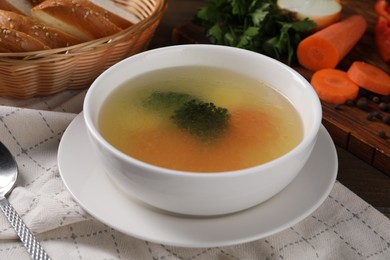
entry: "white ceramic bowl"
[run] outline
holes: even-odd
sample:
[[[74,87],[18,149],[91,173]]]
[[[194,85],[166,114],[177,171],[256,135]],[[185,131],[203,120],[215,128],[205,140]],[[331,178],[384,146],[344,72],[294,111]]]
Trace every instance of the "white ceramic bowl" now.
[[[261,203],[275,195],[288,185],[297,175],[305,164],[311,153],[321,124],[322,112],[319,99],[308,82],[294,70],[275,60],[260,54],[236,48],[211,45],[182,45],[157,49],[141,53],[126,59],[111,67],[97,78],[88,91],[84,103],[84,117],[91,142],[107,173],[116,185],[129,195],[155,207],[175,213],[206,216],[231,213],[243,210]],[[286,154],[270,162],[258,166],[237,171],[204,174],[176,171],[154,166],[140,161],[130,157],[121,152],[108,143],[100,134],[97,125],[100,108],[109,94],[128,79],[140,74],[164,68],[185,65],[199,65],[219,67],[236,71],[258,79],[274,87],[290,99],[302,118],[304,131],[304,137],[300,144]]]

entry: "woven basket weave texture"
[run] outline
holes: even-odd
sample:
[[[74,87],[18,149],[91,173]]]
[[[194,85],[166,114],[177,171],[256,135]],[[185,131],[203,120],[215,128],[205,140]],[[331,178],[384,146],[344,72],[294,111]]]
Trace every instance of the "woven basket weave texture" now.
[[[44,96],[56,93],[68,89],[78,89],[87,87],[105,70],[114,64],[123,59],[140,52],[145,51],[167,7],[167,0],[107,0],[117,2],[138,18],[139,22],[124,30],[114,35],[79,44],[68,47],[41,51],[18,53],[0,53],[0,96],[7,96],[24,99],[36,96]]]

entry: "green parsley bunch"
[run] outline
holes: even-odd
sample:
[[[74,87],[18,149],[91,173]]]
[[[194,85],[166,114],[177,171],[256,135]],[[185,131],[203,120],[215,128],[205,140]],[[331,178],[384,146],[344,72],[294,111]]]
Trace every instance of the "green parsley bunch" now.
[[[201,25],[205,30],[205,34],[210,40],[214,44],[231,46],[255,51],[285,62],[290,65],[296,57],[295,51],[304,34],[312,30],[317,25],[312,21],[307,19],[300,21],[295,21],[285,14],[278,8],[275,0],[209,0],[198,10],[194,19],[195,23]]]

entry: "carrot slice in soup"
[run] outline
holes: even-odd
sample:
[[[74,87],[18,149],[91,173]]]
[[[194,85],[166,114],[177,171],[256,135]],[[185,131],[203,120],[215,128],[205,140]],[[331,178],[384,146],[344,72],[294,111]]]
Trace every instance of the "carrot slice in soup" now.
[[[311,35],[300,42],[297,49],[297,55],[299,63],[304,67],[310,70],[315,71],[326,68],[335,68],[338,63],[347,55],[360,39],[363,35],[367,27],[367,23],[364,17],[360,15],[353,15],[339,22],[333,24]]]
[[[338,104],[342,104],[349,100],[355,99],[357,97],[359,90],[359,86],[349,79],[346,72],[336,69],[322,69],[314,73],[311,80],[311,84],[317,93],[321,100],[329,103]]]
[[[375,66],[368,63],[363,62],[359,61],[354,61],[350,67],[347,72],[348,77],[355,83],[361,87],[372,92],[382,95],[390,95],[390,76],[386,72]]]

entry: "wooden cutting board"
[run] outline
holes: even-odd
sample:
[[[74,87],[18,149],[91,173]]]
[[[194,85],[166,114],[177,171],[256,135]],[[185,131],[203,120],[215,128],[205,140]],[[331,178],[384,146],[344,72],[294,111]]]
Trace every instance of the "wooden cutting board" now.
[[[322,103],[323,113],[323,123],[337,145],[347,150],[384,173],[390,176],[390,126],[377,119],[372,121],[367,119],[367,113],[375,111],[379,111],[378,104],[369,100],[367,109],[363,110],[353,106],[348,106],[344,105],[337,108],[332,104]],[[367,19],[368,25],[366,33],[350,53],[342,60],[338,66],[339,69],[347,70],[353,61],[358,60],[373,64],[381,68],[390,74],[390,66],[382,61],[377,52],[374,39],[374,28],[376,20],[376,15],[374,9],[375,0],[367,1],[345,0],[341,2],[343,6],[342,18],[354,14],[361,14]],[[173,30],[172,38],[173,44],[200,43],[208,43],[208,41],[204,36],[201,28],[192,24],[186,24]],[[292,67],[307,79],[310,80],[313,73],[300,67]],[[388,138],[380,137],[379,132],[385,131]],[[390,115],[390,112],[380,112],[384,114]]]

